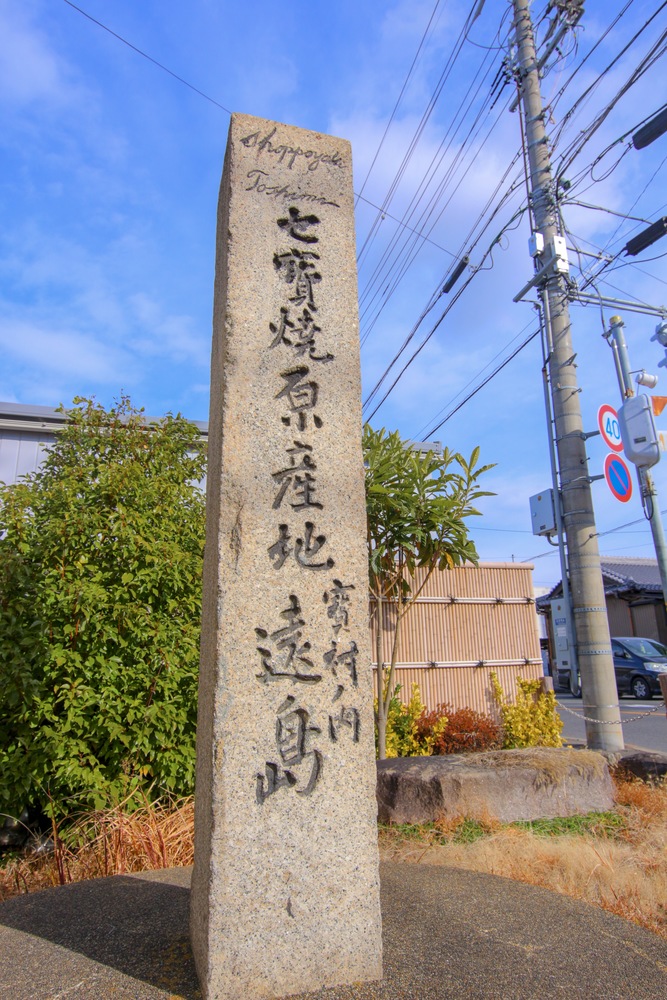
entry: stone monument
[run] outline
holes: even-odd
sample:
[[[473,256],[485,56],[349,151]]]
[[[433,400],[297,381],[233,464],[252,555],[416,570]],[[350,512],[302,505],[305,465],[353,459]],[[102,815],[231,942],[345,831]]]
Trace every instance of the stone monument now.
[[[368,624],[368,587],[361,429],[359,352],[351,152],[345,140],[235,113],[231,121],[219,202],[208,458],[207,526],[197,743],[195,854],[191,909],[191,935],[199,979],[206,998],[280,997],[334,985],[381,978],[381,937],[375,791],[376,781]]]

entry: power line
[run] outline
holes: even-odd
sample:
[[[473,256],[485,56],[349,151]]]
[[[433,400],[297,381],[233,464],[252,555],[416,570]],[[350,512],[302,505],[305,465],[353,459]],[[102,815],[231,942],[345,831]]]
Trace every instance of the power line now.
[[[382,214],[391,203],[396,190],[414,153],[415,149],[439,98],[464,43],[466,30],[473,12],[471,11],[466,19],[464,26],[461,30],[424,112],[405,153],[403,159],[382,203],[382,209],[378,213],[363,243],[357,259],[360,264],[374,239],[379,225],[382,219]]]
[[[468,133],[429,201],[422,209],[418,224],[428,228],[428,234],[432,233],[440,221],[466,177],[465,158],[474,159],[482,150],[502,116],[502,109],[478,148],[472,148],[472,141],[478,137],[471,134],[477,126],[481,127],[482,108],[478,113]],[[369,283],[370,288],[374,283],[378,286],[369,304],[362,312],[362,319],[380,293],[380,283],[389,282],[382,293],[383,298],[372,319],[366,326],[364,340],[368,337],[374,325],[423,247],[423,243],[417,245],[416,240],[405,240],[392,261],[392,253],[400,241],[397,233],[380,260]],[[435,178],[437,167],[433,168],[433,160],[428,175],[423,178],[404,216],[410,218],[416,211],[420,201]],[[434,214],[457,170],[459,170],[459,178],[438,214]],[[442,162],[453,140],[453,135],[450,143],[443,148],[444,138],[439,151],[439,166]],[[368,286],[364,295],[369,293]]]
[[[399,350],[386,367],[384,372],[364,401],[364,407],[368,406],[384,382],[389,373],[411,341],[424,318],[433,307],[436,301],[444,294],[443,287],[444,275],[431,296],[427,305]],[[520,156],[520,152],[516,154],[490,196],[484,208],[473,225],[461,246],[456,258],[462,259],[466,245],[473,236],[476,228],[480,225],[494,199]],[[468,249],[467,256],[471,254],[495,216],[514,191],[516,184],[516,179],[509,186]],[[453,305],[472,278],[482,266],[485,259],[503,234],[517,216],[517,212],[497,236],[482,258],[482,262],[474,270],[465,285],[456,294],[448,309]],[[428,340],[434,331],[435,327],[426,338]],[[391,388],[397,384],[397,379]],[[382,401],[387,398],[387,393]]]
[[[361,197],[383,146],[392,123],[397,112],[418,60],[438,8],[440,4],[440,0],[436,0],[428,22],[409,70],[398,97],[386,126],[382,137],[357,197],[357,201]]]
[[[425,423],[423,427],[412,436],[417,440],[421,440],[425,439],[427,430],[432,421],[437,419],[449,406],[453,405],[466,390],[471,386],[491,367],[493,363],[505,353],[513,344],[533,323],[528,323],[521,331],[506,344],[479,370],[475,374],[434,416]]]
[[[138,54],[153,64],[185,86],[228,114],[231,115],[231,111],[227,108],[158,61],[82,9],[69,0],[64,0],[65,3],[90,21],[98,26]]]
[[[597,532],[596,537],[600,538],[618,532],[622,531],[627,528],[638,524],[647,523],[647,518],[641,518],[625,523],[603,532]],[[532,562],[539,558],[543,558],[557,553],[557,547],[552,550],[531,557],[521,562]],[[661,515],[667,514],[667,509],[660,511]],[[625,549],[620,550],[611,550],[614,551],[624,551]],[[636,533],[641,534],[644,532],[637,532]]]
[[[432,428],[427,433],[426,439],[428,439],[450,419],[471,399],[494,378],[534,339],[538,336],[540,331],[538,329],[527,338],[499,365],[486,378],[440,421]]]
[[[387,367],[384,373],[365,401],[366,406],[369,404],[386,378],[389,372],[405,349],[407,345],[412,339],[417,329],[423,320],[426,314],[432,309],[435,302],[439,296],[435,293],[434,293],[414,326],[399,351],[394,357]],[[380,307],[371,323],[371,328],[377,320],[380,313],[386,304],[390,296],[396,288],[398,283],[404,275],[410,265],[411,261],[418,251],[412,249],[411,253],[411,257],[402,267],[402,271],[394,281],[393,287],[387,286],[384,293],[385,299],[384,303]],[[433,335],[434,329],[430,332],[409,361],[399,374],[398,378],[394,380],[391,387],[383,397],[380,403],[373,411],[369,419],[373,416],[379,407],[386,399],[389,394],[394,388],[409,365],[423,347],[425,343]],[[363,338],[362,343],[366,340],[371,330],[369,329],[365,331]],[[461,252],[457,255],[460,259],[464,250],[464,245],[462,245]],[[477,119],[478,121],[483,108],[477,113]],[[459,291],[463,291],[471,279],[469,279],[465,286]],[[444,317],[444,313],[436,326],[437,327]],[[498,206],[491,217],[492,218],[498,210],[499,206]],[[473,272],[473,277],[479,268],[476,268]],[[488,212],[489,205],[488,202],[485,211]],[[488,226],[490,220],[487,220],[485,228]],[[396,261],[392,266],[394,269],[397,265]],[[453,303],[453,301],[446,311],[447,312]],[[483,219],[483,214],[479,217]],[[469,131],[468,138],[471,136]],[[469,251],[466,252],[469,256]]]
[[[569,166],[603,123],[624,94],[630,89],[662,53],[660,47],[667,37],[667,30],[660,36],[612,99],[606,106],[585,129],[581,130],[578,137],[560,157],[559,167],[556,173],[556,183]],[[667,0],[663,0],[660,6],[599,75],[594,82],[575,103],[562,121],[560,131],[562,135],[562,127],[574,111],[629,49],[650,24],[667,5]]]
[[[480,263],[472,271],[465,282],[456,292],[437,321],[412,354],[394,380],[380,401],[366,419],[370,421],[389,396],[407,370],[437,330],[446,317],[478,272],[485,269],[483,265],[487,258],[492,256],[493,250],[500,240],[503,234],[510,228],[515,220],[520,218],[526,210],[525,206],[516,212],[495,238],[485,252]],[[421,322],[420,318],[401,348],[392,360],[370,394],[364,402],[364,407],[368,405],[411,340]],[[430,311],[435,301],[442,295],[442,290],[428,307],[426,311]]]

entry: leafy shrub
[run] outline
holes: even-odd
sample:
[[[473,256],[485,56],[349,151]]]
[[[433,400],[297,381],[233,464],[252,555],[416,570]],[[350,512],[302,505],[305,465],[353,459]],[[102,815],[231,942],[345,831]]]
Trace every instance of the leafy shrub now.
[[[502,727],[491,717],[469,708],[454,710],[450,705],[441,704],[433,712],[424,712],[418,721],[418,729],[427,733],[435,733],[432,754],[441,755],[471,751],[482,751],[499,749],[502,745]],[[444,719],[444,725],[440,724]]]
[[[205,500],[196,484],[203,476],[205,459],[196,427],[180,417],[168,416],[150,429],[125,397],[108,412],[92,401],[78,398],[40,469],[15,485],[0,485],[0,811],[16,812],[29,803],[46,809],[98,808],[120,801],[133,789],[165,790],[177,796],[192,793],[194,781],[194,751]]]
[[[406,706],[399,700],[400,685],[397,685],[389,702],[386,738],[386,758],[431,755],[435,741],[448,720],[442,716],[433,727],[426,728],[419,723],[425,712],[425,707],[421,699],[418,685],[413,682],[410,700]],[[376,729],[376,746],[377,744],[377,727]]]
[[[500,709],[503,732],[503,749],[538,746],[557,747],[562,746],[561,732],[564,724],[556,712],[556,702],[554,693],[541,691],[541,682],[537,679],[533,680],[517,678],[518,689],[516,701],[513,705],[506,698],[496,675],[493,671],[490,676],[493,692]]]

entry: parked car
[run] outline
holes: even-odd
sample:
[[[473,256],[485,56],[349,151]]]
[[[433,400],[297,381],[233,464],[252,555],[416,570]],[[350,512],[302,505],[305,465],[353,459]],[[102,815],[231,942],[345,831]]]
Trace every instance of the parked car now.
[[[612,648],[618,695],[631,694],[638,699],[650,699],[654,694],[661,695],[659,676],[667,671],[667,647],[657,640],[639,637],[612,637]]]
[[[661,695],[659,676],[667,672],[667,647],[658,640],[640,637],[612,637],[612,648],[617,689],[620,698],[625,694],[631,694],[637,699],[651,699],[654,694]],[[575,697],[579,697],[581,693],[580,675],[577,676],[577,684],[572,688],[569,683],[570,675],[559,671],[559,686],[569,688]]]

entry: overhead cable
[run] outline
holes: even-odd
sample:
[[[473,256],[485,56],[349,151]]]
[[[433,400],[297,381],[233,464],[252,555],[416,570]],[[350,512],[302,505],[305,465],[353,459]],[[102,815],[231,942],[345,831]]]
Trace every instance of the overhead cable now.
[[[435,16],[441,0],[436,0],[427,25],[425,29],[413,60],[387,124],[370,166],[367,172],[358,194],[356,195],[357,201],[361,198],[385,141],[388,133],[409,83],[419,58],[420,54],[430,30]]]
[[[231,111],[220,103],[178,75],[163,64],[139,48],[79,7],[69,0],[64,0],[65,3],[128,47],[194,92],[231,116]]]

